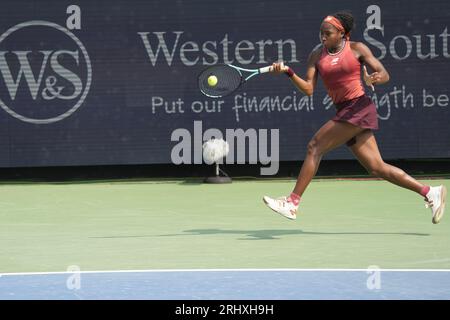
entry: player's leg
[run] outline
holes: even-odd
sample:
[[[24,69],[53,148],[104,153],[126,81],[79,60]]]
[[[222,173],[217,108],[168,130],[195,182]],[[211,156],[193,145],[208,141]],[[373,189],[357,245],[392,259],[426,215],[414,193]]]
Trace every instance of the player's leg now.
[[[371,175],[382,178],[392,183],[415,192],[426,198],[429,203],[431,201],[433,217],[433,222],[438,223],[444,212],[446,191],[444,186],[436,187],[432,187],[424,185],[400,169],[384,162],[379,151],[376,140],[371,130],[365,130],[356,137],[356,143],[351,146],[350,149],[359,161]]]
[[[369,173],[374,176],[382,178],[401,187],[406,188],[415,192],[420,193],[425,186],[407,174],[402,170],[394,166],[388,164],[384,162],[379,151],[377,143],[372,131],[370,130],[366,130],[356,137],[356,143],[351,146],[350,148],[352,152]]]
[[[321,127],[308,144],[307,153],[295,186],[293,191],[289,197],[284,197],[276,200],[266,196],[262,199],[271,209],[290,219],[295,219],[299,200],[301,196],[315,175],[323,155],[335,148],[343,144],[362,131],[363,129],[345,122],[338,122],[331,120]]]
[[[321,127],[308,144],[307,149],[307,153],[296,182],[293,193],[301,197],[317,171],[323,155],[348,141],[365,129],[360,128],[345,122],[339,122],[331,120]]]

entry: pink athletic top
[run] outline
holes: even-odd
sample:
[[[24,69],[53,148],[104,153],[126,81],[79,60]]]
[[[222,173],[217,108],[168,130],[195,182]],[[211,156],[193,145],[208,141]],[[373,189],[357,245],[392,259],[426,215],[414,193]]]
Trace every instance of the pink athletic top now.
[[[329,54],[324,46],[320,57],[316,65],[329,95],[335,104],[354,99],[364,95],[365,91],[361,79],[361,65],[360,63],[353,53],[350,46],[350,41],[346,41],[344,49],[335,55]]]

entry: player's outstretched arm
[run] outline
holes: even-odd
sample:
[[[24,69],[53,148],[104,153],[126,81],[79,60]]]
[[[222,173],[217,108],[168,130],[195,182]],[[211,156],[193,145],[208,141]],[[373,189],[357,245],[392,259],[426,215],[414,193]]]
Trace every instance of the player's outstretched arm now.
[[[296,74],[287,66],[282,62],[275,63],[272,65],[274,73],[290,73],[290,78],[294,85],[301,91],[305,94],[309,96],[313,94],[315,87],[317,83],[318,73],[316,67],[316,62],[320,53],[316,50],[309,55],[307,65],[306,75],[303,79]]]

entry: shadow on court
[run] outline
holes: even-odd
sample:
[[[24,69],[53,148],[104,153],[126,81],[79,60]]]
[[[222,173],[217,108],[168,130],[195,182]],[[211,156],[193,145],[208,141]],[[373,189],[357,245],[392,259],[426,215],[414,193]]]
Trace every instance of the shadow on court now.
[[[191,230],[187,230],[183,231],[192,235],[204,235],[227,234],[245,235],[250,238],[240,240],[258,240],[279,239],[283,236],[294,235],[394,235],[417,236],[429,236],[429,234],[417,233],[394,233],[372,232],[314,232],[304,231],[299,229],[285,230],[233,230],[211,229],[195,229]]]
[[[185,185],[189,186],[194,185],[202,185],[204,184],[203,179],[186,179],[178,183],[178,185],[182,185],[181,186]]]
[[[429,236],[429,234],[419,233],[405,233],[383,232],[316,232],[304,231],[299,229],[285,230],[234,230],[212,229],[193,229],[183,231],[183,233],[175,234],[156,235],[159,237],[193,236],[222,235],[245,235],[247,238],[239,238],[239,240],[276,240],[281,238],[279,237],[294,235],[347,235],[391,235],[414,236]],[[92,237],[93,238],[139,238],[154,237],[154,235],[137,235],[133,236],[116,236]]]

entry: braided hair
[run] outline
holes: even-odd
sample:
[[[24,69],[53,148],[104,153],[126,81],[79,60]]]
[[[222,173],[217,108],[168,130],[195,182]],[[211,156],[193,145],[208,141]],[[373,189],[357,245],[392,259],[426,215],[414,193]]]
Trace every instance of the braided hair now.
[[[340,11],[333,14],[332,15],[340,21],[345,30],[345,33],[348,34],[353,30],[354,26],[354,18],[352,14],[350,12],[346,11]]]

